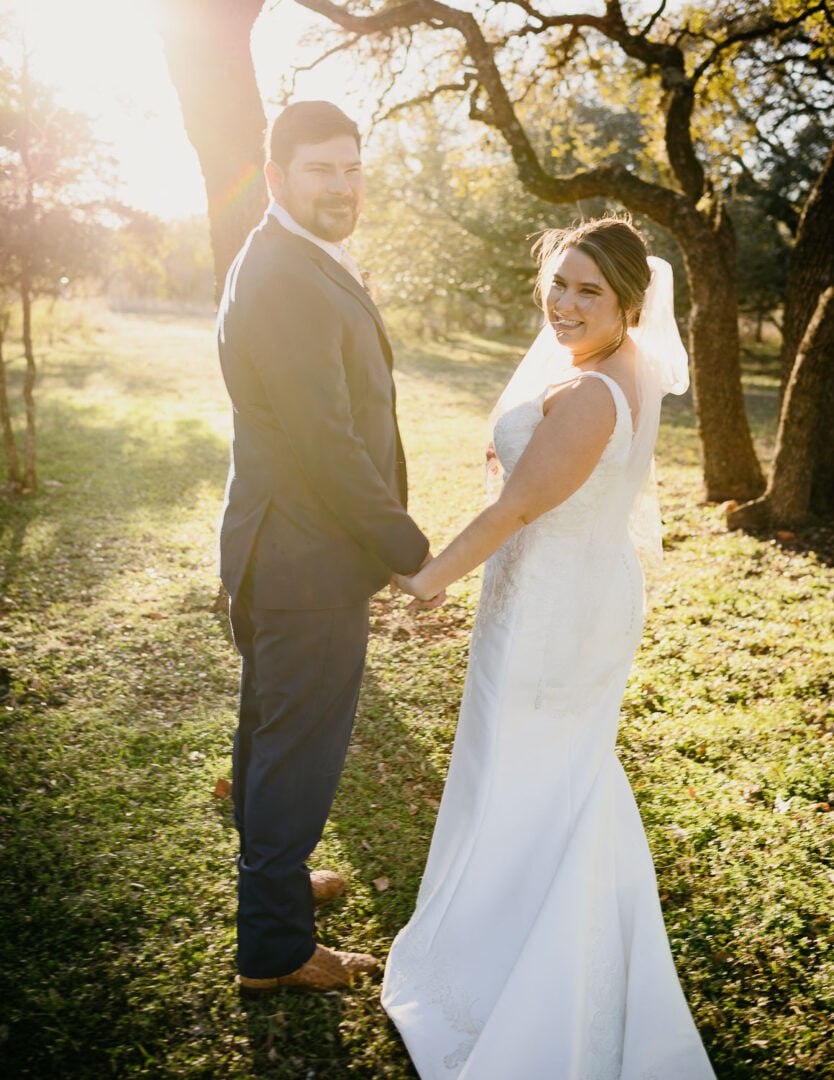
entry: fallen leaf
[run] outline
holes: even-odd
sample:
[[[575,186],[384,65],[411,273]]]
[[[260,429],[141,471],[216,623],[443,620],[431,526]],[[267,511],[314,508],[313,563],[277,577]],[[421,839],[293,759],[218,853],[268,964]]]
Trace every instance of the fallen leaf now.
[[[696,792],[693,786],[692,785],[688,785],[687,790],[690,797],[695,798],[696,796]]]
[[[224,799],[228,798],[231,794],[232,789],[232,785],[230,781],[223,778],[219,778],[216,783],[213,792],[213,796],[217,798]]]
[[[383,876],[373,880],[373,885],[378,892],[383,892],[389,889],[390,885],[390,881],[387,877]]]
[[[730,513],[738,509],[739,503],[735,500],[728,500],[719,506],[719,511],[724,514]]]
[[[165,614],[158,612],[155,611],[151,612],[145,613],[145,618],[153,620],[161,620],[166,618]]]
[[[794,532],[787,530],[781,530],[776,532],[776,538],[782,542],[789,542],[796,539],[796,535]]]

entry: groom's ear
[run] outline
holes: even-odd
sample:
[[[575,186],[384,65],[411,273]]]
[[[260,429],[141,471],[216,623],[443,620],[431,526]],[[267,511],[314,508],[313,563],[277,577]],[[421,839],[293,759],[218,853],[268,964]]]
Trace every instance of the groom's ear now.
[[[273,198],[277,198],[284,184],[285,174],[279,165],[272,160],[268,160],[265,165],[264,169],[268,188]]]

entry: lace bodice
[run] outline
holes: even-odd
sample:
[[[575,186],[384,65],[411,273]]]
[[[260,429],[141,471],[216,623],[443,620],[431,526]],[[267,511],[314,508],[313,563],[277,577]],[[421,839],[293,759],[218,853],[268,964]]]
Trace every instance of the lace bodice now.
[[[616,478],[630,450],[632,431],[631,413],[624,393],[614,379],[597,372],[586,372],[581,378],[598,377],[609,387],[615,403],[616,413],[615,425],[607,444],[591,476],[565,501],[538,519],[529,528],[546,526],[557,522],[560,528],[569,527],[572,521],[577,527],[582,527],[602,497],[609,483]],[[543,407],[547,389],[534,399],[521,403],[499,417],[494,429],[494,446],[506,480],[522,455],[536,428],[543,418]]]

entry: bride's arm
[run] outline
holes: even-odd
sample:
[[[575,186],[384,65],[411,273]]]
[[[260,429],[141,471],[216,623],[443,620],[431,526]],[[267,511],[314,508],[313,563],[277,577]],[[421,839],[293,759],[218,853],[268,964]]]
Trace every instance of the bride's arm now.
[[[403,590],[422,599],[430,599],[484,561],[522,527],[567,499],[590,476],[612,432],[616,418],[616,409],[610,392],[600,379],[585,379],[556,391],[548,401],[545,414],[503,488],[497,501],[480,513],[444,550],[412,578],[396,577]]]

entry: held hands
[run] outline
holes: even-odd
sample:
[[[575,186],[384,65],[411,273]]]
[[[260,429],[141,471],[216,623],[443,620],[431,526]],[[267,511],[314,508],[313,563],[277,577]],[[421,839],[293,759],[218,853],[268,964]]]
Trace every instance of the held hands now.
[[[427,586],[426,575],[422,572],[433,557],[429,552],[417,572],[410,576],[394,574],[391,579],[391,593],[394,597],[400,590],[414,598],[408,606],[408,610],[430,610],[440,606],[446,601],[446,594],[445,589],[435,592]]]
[[[415,598],[408,605],[408,610],[428,610],[439,607],[445,602],[446,594],[445,589],[433,596],[429,595],[425,588],[421,588],[420,573],[410,577],[399,575],[394,575],[393,580],[399,590]]]

